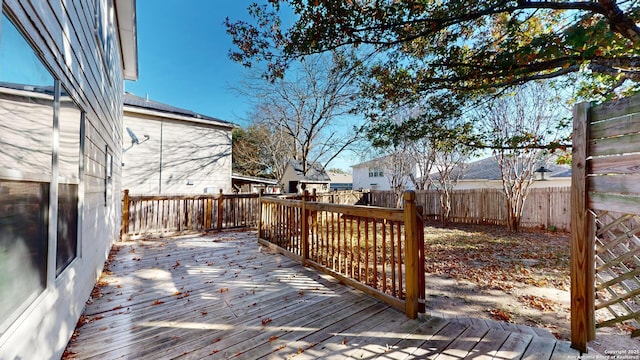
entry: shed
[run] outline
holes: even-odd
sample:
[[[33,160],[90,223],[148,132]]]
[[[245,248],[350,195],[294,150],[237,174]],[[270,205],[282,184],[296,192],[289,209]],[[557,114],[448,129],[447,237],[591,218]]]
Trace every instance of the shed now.
[[[312,164],[308,165],[306,175],[304,172],[302,162],[298,160],[290,160],[286,167],[283,175],[279,182],[280,186],[289,193],[298,193],[307,190],[311,193],[314,189],[318,192],[328,192],[331,179],[325,170],[318,164]]]
[[[282,191],[276,179],[272,179],[260,177],[248,176],[235,173],[232,176],[232,180],[234,191],[244,193],[258,193],[262,190],[267,194],[278,194]]]

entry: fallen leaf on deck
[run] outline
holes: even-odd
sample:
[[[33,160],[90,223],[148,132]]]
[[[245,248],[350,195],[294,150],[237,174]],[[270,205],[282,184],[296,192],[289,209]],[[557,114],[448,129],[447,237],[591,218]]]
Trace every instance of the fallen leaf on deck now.
[[[273,320],[269,318],[266,318],[261,321],[261,322],[263,326],[271,322]]]
[[[269,338],[269,342],[272,342],[276,340],[277,339],[279,338],[276,336],[272,336]]]
[[[346,345],[348,341],[348,339],[347,338],[343,338],[342,343],[344,345]]]
[[[159,305],[159,304],[163,304],[164,302],[159,300],[155,300],[152,304],[152,306]]]
[[[221,293],[227,292],[230,290],[227,288],[222,288],[218,291]]]

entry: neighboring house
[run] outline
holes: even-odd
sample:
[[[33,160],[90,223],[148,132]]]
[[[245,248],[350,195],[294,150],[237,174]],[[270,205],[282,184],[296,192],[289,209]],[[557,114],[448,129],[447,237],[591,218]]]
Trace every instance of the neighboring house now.
[[[235,124],[140,97],[127,93],[124,97],[123,160],[123,189],[129,189],[132,194],[169,194],[218,193],[221,188],[224,193],[232,192],[232,147],[231,134]]]
[[[298,160],[290,160],[286,167],[283,175],[279,182],[280,186],[288,193],[299,193],[307,189],[310,193],[315,189],[317,193],[324,192],[328,192],[331,180],[328,174],[324,171],[320,165],[316,164],[312,166],[308,170],[306,175],[304,176],[302,162]]]
[[[356,190],[391,190],[391,184],[390,179],[394,171],[390,165],[389,158],[388,156],[377,158],[358,164],[352,166],[352,188]],[[410,175],[405,175],[402,180],[404,186],[404,190],[409,190],[414,189],[414,185],[410,180]]]
[[[463,173],[454,189],[500,188],[502,188],[501,174],[499,166],[495,157],[491,156],[489,157],[466,164]],[[543,165],[550,172],[539,172],[535,174],[534,182],[531,185],[532,188],[550,187],[563,187],[571,185],[571,167],[568,165],[557,165],[551,160]],[[540,165],[535,168],[540,169]],[[544,181],[542,179],[544,174]]]
[[[258,177],[248,176],[243,175],[234,173],[232,175],[233,191],[243,193],[258,193],[262,190],[266,194],[278,194],[281,192],[281,188],[278,184],[278,180]]]
[[[330,184],[330,191],[352,190],[353,186],[353,179],[351,174],[347,174],[332,172],[327,172],[327,173],[331,181]]]
[[[118,239],[121,217],[122,103],[124,79],[135,80],[138,76],[135,0],[60,1],[0,1],[2,16],[0,20],[0,359],[60,359],[101,271],[113,242]]]

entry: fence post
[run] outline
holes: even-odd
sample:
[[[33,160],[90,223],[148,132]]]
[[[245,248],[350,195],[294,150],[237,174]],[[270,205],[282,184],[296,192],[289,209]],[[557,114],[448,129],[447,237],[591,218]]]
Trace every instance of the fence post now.
[[[418,234],[416,201],[416,195],[414,191],[408,191],[404,193],[405,245],[405,276],[406,280],[405,307],[405,312],[408,317],[414,319],[417,317],[419,306],[418,296],[419,292],[419,273]]]
[[[121,232],[121,239],[123,240],[127,240],[128,238],[129,222],[129,208],[130,204],[129,195],[129,190],[125,188],[124,192],[123,201],[122,215]]]
[[[217,227],[218,231],[222,231],[223,217],[223,191],[221,188],[219,191],[218,206],[217,223]]]
[[[587,352],[587,342],[595,337],[594,300],[595,293],[594,284],[595,242],[593,230],[593,219],[587,207],[587,179],[588,135],[590,103],[581,103],[574,106],[572,160],[571,213],[571,248],[570,267],[571,289],[571,346],[582,352]]]
[[[306,202],[309,194],[308,190],[304,190],[303,195],[301,201],[301,221],[302,255],[302,259],[303,265],[306,265],[307,260],[309,257],[309,250],[308,221],[308,216],[306,208]]]

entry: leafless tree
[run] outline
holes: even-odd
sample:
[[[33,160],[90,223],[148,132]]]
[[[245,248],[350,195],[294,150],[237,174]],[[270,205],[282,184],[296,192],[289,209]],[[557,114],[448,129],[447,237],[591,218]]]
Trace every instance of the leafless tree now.
[[[438,189],[440,205],[440,214],[443,224],[446,225],[450,220],[452,196],[453,190],[464,171],[464,165],[469,158],[470,154],[470,150],[460,144],[448,143],[444,143],[435,146],[433,154],[433,167],[435,171],[431,173],[430,178],[431,183]]]
[[[530,190],[530,186],[534,180],[535,170],[549,155],[548,144],[555,142],[561,137],[563,130],[560,125],[562,117],[563,103],[551,89],[543,83],[530,83],[487,103],[482,117],[487,131],[489,144],[494,148],[493,153],[500,167],[503,188],[506,199],[508,228],[512,231],[518,231],[525,202]]]
[[[242,93],[253,98],[256,103],[253,121],[268,128],[272,135],[264,145],[266,154],[280,155],[280,144],[284,143],[288,152],[287,161],[291,159],[300,160],[303,165],[305,174],[312,165],[317,164],[324,168],[342,152],[359,139],[359,133],[354,130],[355,116],[349,113],[352,108],[358,89],[356,82],[358,73],[356,68],[348,67],[343,54],[335,53],[328,55],[308,56],[299,62],[296,70],[289,77],[271,82],[265,80],[258,82],[254,81],[241,90]],[[282,163],[282,158],[273,159],[274,172],[280,172],[274,165]]]
[[[391,192],[393,192],[395,205],[398,209],[402,207],[403,199],[403,194],[412,178],[414,175],[415,163],[408,151],[408,143],[402,143],[389,149],[387,154],[377,159],[376,164],[383,172],[383,175],[389,183]]]

